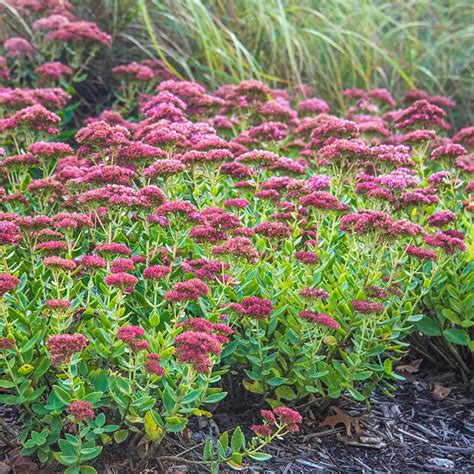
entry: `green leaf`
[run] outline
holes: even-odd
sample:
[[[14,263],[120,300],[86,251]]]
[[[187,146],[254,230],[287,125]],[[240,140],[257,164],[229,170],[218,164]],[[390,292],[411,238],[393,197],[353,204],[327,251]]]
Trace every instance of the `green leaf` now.
[[[458,345],[467,345],[471,342],[469,336],[465,330],[452,328],[451,329],[447,329],[443,331],[444,336],[448,341]]]
[[[203,460],[206,461],[210,460],[213,456],[214,450],[211,439],[210,440],[206,442],[206,443],[203,450]]]
[[[157,327],[160,323],[160,316],[158,312],[154,312],[150,318],[149,320],[150,324],[153,328]]]
[[[95,424],[99,427],[101,427],[105,424],[106,418],[104,413],[99,413],[101,414],[98,414],[95,420]]]
[[[426,316],[424,316],[416,325],[417,329],[424,334],[428,336],[441,336],[442,334],[441,330],[438,325],[433,319]]]
[[[293,389],[289,386],[280,386],[275,390],[275,394],[278,398],[288,400],[295,400],[297,397],[297,395]]]
[[[53,391],[55,394],[63,404],[68,405],[69,405],[72,398],[72,396],[65,390],[57,385],[53,385]]]
[[[102,446],[96,446],[98,447],[88,448],[83,448],[81,451],[81,461],[87,461],[91,460],[95,458],[99,455],[102,450]]]
[[[217,442],[218,449],[219,453],[220,458],[225,458],[226,456],[229,444],[229,439],[228,432],[225,432],[224,434],[220,436]]]
[[[148,437],[152,441],[156,441],[160,439],[163,431],[158,425],[155,420],[151,411],[149,411],[145,414],[144,421],[144,425],[145,431]]]
[[[97,470],[93,467],[91,466],[81,465],[80,468],[80,473],[83,474],[97,474]]]
[[[76,446],[67,441],[61,438],[58,442],[59,447],[62,453],[67,456],[74,456],[76,453]]]
[[[16,385],[12,382],[7,380],[0,380],[0,388],[7,389],[14,387]]]
[[[194,390],[185,395],[181,400],[182,403],[190,403],[194,401],[200,396],[201,392],[201,390],[197,389],[195,390]]]
[[[267,382],[270,386],[277,387],[282,385],[286,383],[288,380],[287,378],[279,377],[274,377],[267,380]]]
[[[353,379],[356,380],[360,381],[361,380],[365,380],[369,378],[373,373],[372,371],[368,370],[366,371],[361,371],[354,374]]]
[[[213,394],[206,397],[203,401],[203,403],[208,404],[213,404],[218,402],[224,399],[226,396],[228,392],[224,391],[222,392]]]
[[[272,458],[272,456],[266,453],[256,452],[258,453],[255,453],[249,454],[249,457],[255,460],[260,461],[267,461]]]
[[[163,403],[168,413],[172,413],[174,408],[176,404],[176,397],[172,390],[167,386],[164,390],[163,393]]]
[[[38,331],[32,338],[28,340],[27,344],[21,348],[21,352],[23,353],[28,351],[32,349],[37,342],[43,337],[43,333],[42,331]]]
[[[64,474],[80,474],[80,471],[78,466],[77,465],[73,465],[69,467],[64,471]],[[70,464],[71,463],[66,461],[66,464]],[[65,459],[67,458],[62,457]]]
[[[185,418],[180,417],[176,416],[171,416],[173,417],[167,417],[166,420],[166,425],[165,427],[166,431],[171,432],[181,432],[186,427],[188,420]]]
[[[239,452],[241,448],[245,446],[245,437],[239,425],[234,431],[231,440],[231,447],[234,452]]]

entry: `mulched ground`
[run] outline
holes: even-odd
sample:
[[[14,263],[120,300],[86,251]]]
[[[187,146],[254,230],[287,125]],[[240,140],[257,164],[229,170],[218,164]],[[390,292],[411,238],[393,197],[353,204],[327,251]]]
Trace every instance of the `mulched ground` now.
[[[377,393],[371,398],[370,412],[365,405],[343,400],[337,406],[321,416],[314,407],[305,410],[306,423],[299,434],[272,445],[267,451],[273,458],[265,463],[246,466],[245,473],[285,474],[302,473],[377,473],[388,472],[419,473],[444,472],[463,473],[474,472],[474,419],[473,386],[464,385],[451,373],[437,373],[422,368],[419,373],[405,373],[406,381],[400,382],[393,398]],[[248,411],[239,415],[228,413],[215,414],[214,420],[191,424],[191,430],[185,431],[185,438],[180,437],[166,447],[166,455],[175,456],[181,454],[188,459],[198,460],[203,443],[210,437],[239,423],[248,425],[254,412]],[[203,473],[210,471],[204,467],[196,467],[178,463],[169,463],[162,467],[152,458],[141,472],[137,469],[146,446],[138,446],[133,454],[118,450],[109,455],[102,465],[95,466],[100,473]],[[0,440],[0,474],[33,472],[34,464],[21,465],[17,470],[8,471],[13,453]],[[15,413],[3,406],[3,418],[11,419]],[[408,365],[408,369],[417,372],[416,364]],[[230,472],[230,468],[222,467],[220,472]],[[51,468],[43,472],[61,472]]]

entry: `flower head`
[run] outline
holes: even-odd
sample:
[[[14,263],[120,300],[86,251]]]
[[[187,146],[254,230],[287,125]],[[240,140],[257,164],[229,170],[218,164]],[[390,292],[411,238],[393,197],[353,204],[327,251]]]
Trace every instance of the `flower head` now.
[[[83,334],[77,333],[75,334],[60,334],[52,336],[48,339],[47,344],[48,349],[52,357],[52,365],[59,365],[63,363],[68,363],[74,353],[83,351],[88,344],[88,342]]]
[[[91,403],[87,401],[78,400],[71,403],[67,410],[69,414],[73,416],[74,420],[79,423],[85,420],[95,419],[95,414],[93,409]]]
[[[165,297],[168,301],[173,302],[178,302],[192,300],[197,300],[202,297],[209,293],[209,289],[207,285],[201,280],[197,278],[193,278],[185,282],[179,282],[174,285],[172,290],[165,293]]]
[[[236,312],[243,316],[247,316],[251,318],[258,319],[263,319],[268,316],[272,315],[273,306],[271,301],[254,296],[244,298],[240,303],[232,303],[230,306],[231,309]]]

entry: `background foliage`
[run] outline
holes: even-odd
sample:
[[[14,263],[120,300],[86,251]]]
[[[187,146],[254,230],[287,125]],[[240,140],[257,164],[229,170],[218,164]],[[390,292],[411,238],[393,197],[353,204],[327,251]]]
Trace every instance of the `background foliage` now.
[[[336,0],[328,2],[317,0],[241,0],[233,2],[218,0],[87,0],[76,4],[82,14],[97,22],[114,37],[113,64],[135,60],[138,54],[153,57],[163,54],[183,78],[191,78],[211,86],[253,78],[261,79],[275,87],[285,87],[302,81],[314,87],[319,95],[334,106],[344,107],[342,89],[350,87],[386,87],[397,95],[413,87],[425,89],[431,93],[449,95],[459,103],[454,119],[459,126],[472,118],[473,64],[474,29],[470,20],[474,17],[474,5],[468,0],[445,1],[441,0],[392,1],[382,0]],[[102,57],[97,64],[97,88],[111,77],[103,72],[110,60]],[[6,23],[17,29],[25,28],[21,19],[12,12]]]

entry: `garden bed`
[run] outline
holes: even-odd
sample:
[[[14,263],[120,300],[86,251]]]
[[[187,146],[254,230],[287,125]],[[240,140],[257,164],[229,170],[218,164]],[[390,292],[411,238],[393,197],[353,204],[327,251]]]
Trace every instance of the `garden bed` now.
[[[320,425],[326,416],[311,407],[305,411],[309,421],[299,434],[271,446],[268,451],[274,457],[264,464],[250,463],[243,472],[285,473],[390,472],[450,472],[465,473],[472,472],[474,465],[474,422],[472,396],[472,387],[466,385],[451,372],[441,371],[428,367],[415,374],[405,374],[408,379],[397,383],[397,388],[392,398],[376,392],[370,399],[371,407],[369,411],[364,405],[338,401],[337,406],[356,419],[360,419],[362,442],[355,433],[353,438],[347,437],[344,425],[338,424],[334,430]],[[202,427],[195,421],[185,439],[181,436],[177,437],[165,449],[167,456],[179,456],[195,461],[200,461],[199,450],[195,448],[201,446],[203,441],[239,424],[248,426],[249,419],[256,416],[257,412],[249,407],[237,415],[237,407],[230,407],[223,413],[217,412],[214,417],[215,423],[206,423]],[[97,467],[100,472],[126,473],[135,471],[141,459],[140,453],[129,455],[121,450],[112,450]],[[177,474],[181,472],[208,472],[207,468],[171,461],[159,463],[151,459],[143,469],[143,473],[166,472]],[[11,451],[3,444],[0,472],[6,474],[8,467],[17,467],[17,473],[40,472],[34,462],[15,458],[16,451]],[[435,383],[448,388],[449,392],[443,400],[434,400]],[[17,414],[3,407],[3,416],[14,425],[18,424]],[[28,471],[18,469],[18,462],[23,462]],[[444,392],[438,387],[436,391],[444,396]]]

